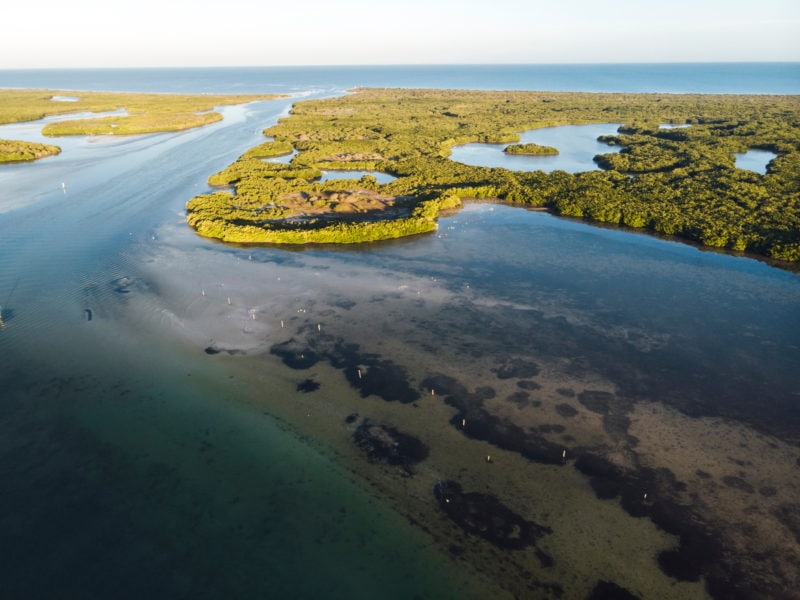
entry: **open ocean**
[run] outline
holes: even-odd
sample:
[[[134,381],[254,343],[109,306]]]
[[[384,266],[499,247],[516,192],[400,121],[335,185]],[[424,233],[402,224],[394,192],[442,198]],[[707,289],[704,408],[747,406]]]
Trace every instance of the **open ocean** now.
[[[262,133],[301,100],[341,94],[357,86],[606,92],[800,94],[800,63],[306,67],[0,71],[0,88],[208,93],[289,93],[293,97],[221,109],[225,120],[198,130],[145,136],[58,139],[63,153],[31,164],[0,165],[0,598],[313,598],[340,599],[485,598],[797,598],[800,575],[800,281],[797,273],[753,257],[701,250],[689,244],[503,205],[473,204],[442,220],[436,234],[372,245],[294,249],[230,246],[200,238],[185,224],[185,201],[209,188],[205,180],[264,139]],[[0,138],[42,141],[41,122],[0,126]],[[626,472],[596,458],[602,451]],[[539,460],[555,448],[562,460]]]
[[[754,94],[800,94],[800,63],[732,63],[646,64],[598,64],[385,66],[278,67],[151,69],[0,70],[0,87],[36,88],[43,87],[62,89],[190,93],[232,93],[305,92],[311,90],[338,90],[356,87],[383,87],[461,89],[610,92],[713,93]]]

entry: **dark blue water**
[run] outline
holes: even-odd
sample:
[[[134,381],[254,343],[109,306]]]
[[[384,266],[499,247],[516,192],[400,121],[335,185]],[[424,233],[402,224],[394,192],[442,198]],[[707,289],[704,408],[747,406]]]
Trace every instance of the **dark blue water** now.
[[[708,597],[702,582],[677,584],[660,569],[655,557],[678,541],[646,519],[632,519],[615,500],[599,500],[573,465],[542,465],[462,433],[449,422],[457,410],[426,390],[415,403],[384,402],[375,394],[364,397],[348,378],[342,355],[356,352],[360,370],[385,374],[394,389],[419,387],[434,373],[451,377],[470,392],[475,410],[576,453],[589,447],[636,471],[676,477],[675,493],[720,533],[745,574],[757,573],[765,556],[790,557],[770,563],[775,581],[792,582],[800,415],[800,288],[796,274],[751,258],[704,251],[681,243],[502,206],[473,205],[442,221],[435,235],[353,248],[238,248],[199,239],[185,224],[184,203],[206,187],[206,178],[264,139],[261,131],[285,114],[294,98],[225,109],[225,121],[194,131],[119,139],[85,138],[62,140],[63,154],[40,162],[0,167],[0,478],[0,578],[3,597],[414,598],[549,597],[587,597],[598,580],[613,580],[644,598]],[[357,86],[744,93],[799,93],[800,64],[727,64],[723,65],[600,65],[22,71],[0,71],[0,87],[186,92],[282,92],[317,98]],[[459,528],[440,511],[432,489],[441,479],[459,480],[467,490],[493,494],[527,519],[551,528],[538,544],[552,566],[533,550],[504,551]],[[368,459],[352,436],[364,418],[418,436],[430,449],[429,457],[409,470]],[[327,357],[307,370],[290,370],[269,349],[291,339]],[[602,416],[578,400],[587,389],[611,395],[615,409]],[[0,127],[0,137],[40,140],[39,123]]]
[[[240,68],[152,69],[0,70],[0,87],[36,88],[43,87],[62,89],[165,92],[250,93],[305,91],[311,89],[346,89],[359,86],[380,87],[615,92],[711,93],[800,94],[800,63],[721,63],[643,64],[488,65],[262,67]]]

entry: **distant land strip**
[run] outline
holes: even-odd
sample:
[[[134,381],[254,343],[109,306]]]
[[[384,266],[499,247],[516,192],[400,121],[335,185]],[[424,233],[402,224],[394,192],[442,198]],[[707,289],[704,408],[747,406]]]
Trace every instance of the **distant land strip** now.
[[[0,124],[34,121],[50,116],[78,113],[82,117],[49,123],[41,131],[46,136],[87,135],[125,135],[177,131],[201,126],[221,120],[223,116],[212,109],[219,106],[274,99],[281,95],[215,95],[195,94],[189,95],[142,93],[86,92],[55,90],[30,90],[0,89]],[[33,160],[60,153],[58,146],[16,140],[0,140],[0,163]],[[117,114],[94,117],[82,113]]]

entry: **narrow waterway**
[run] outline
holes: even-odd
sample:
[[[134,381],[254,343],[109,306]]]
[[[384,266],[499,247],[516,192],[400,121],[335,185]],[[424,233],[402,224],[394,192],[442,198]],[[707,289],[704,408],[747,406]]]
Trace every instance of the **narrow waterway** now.
[[[192,262],[207,253],[225,255],[226,249],[197,238],[184,222],[183,203],[206,188],[205,179],[262,139],[261,130],[285,111],[291,100],[224,108],[224,122],[184,133],[120,138],[73,138],[56,140],[64,149],[61,155],[32,164],[4,166],[0,175],[0,302],[2,306],[0,404],[3,546],[8,550],[0,567],[7,597],[48,597],[55,589],[64,597],[299,597],[398,597],[469,597],[469,577],[441,578],[453,566],[436,551],[427,549],[432,540],[353,479],[333,453],[278,417],[259,397],[283,391],[272,384],[261,390],[216,366],[195,342],[205,331],[167,327],[178,319],[160,297],[157,282],[141,273],[178,247],[188,261],[158,275],[192,289],[192,302],[202,300],[201,289],[221,276]],[[0,128],[0,136],[33,139],[39,124]],[[131,310],[146,311],[131,319]]]

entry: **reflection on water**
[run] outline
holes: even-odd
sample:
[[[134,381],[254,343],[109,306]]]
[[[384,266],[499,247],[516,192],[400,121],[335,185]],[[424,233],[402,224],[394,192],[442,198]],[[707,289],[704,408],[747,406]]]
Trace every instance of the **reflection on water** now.
[[[796,408],[800,292],[796,275],[754,261],[506,206],[472,205],[442,222],[436,235],[344,249],[231,247],[198,238],[184,223],[183,204],[218,170],[261,141],[259,127],[285,110],[285,101],[231,109],[227,121],[196,131],[92,145],[84,139],[55,159],[4,171],[0,217],[0,302],[3,306],[0,436],[4,492],[0,497],[2,544],[15,550],[0,566],[13,596],[45,596],[58,585],[65,596],[322,597],[587,597],[602,579],[642,597],[707,598],[703,576],[733,598],[732,587],[751,585],[766,556],[771,556],[768,591],[797,578],[797,449],[800,416]]]
[[[140,266],[162,264],[172,245],[227,257],[226,248],[200,240],[185,225],[182,204],[205,185],[205,178],[261,139],[252,125],[281,113],[287,101],[227,109],[225,122],[181,134],[115,139],[100,147],[83,138],[54,160],[5,169],[2,203],[10,209],[0,217],[0,291],[5,327],[0,333],[4,369],[0,373],[0,466],[5,484],[0,504],[2,547],[15,549],[0,564],[5,593],[13,597],[190,597],[378,597],[388,588],[396,598],[469,596],[468,588],[482,585],[479,577],[440,574],[453,571],[448,558],[429,548],[430,538],[357,484],[331,452],[274,415],[269,398],[296,393],[278,376],[265,386],[238,378],[209,362],[205,328],[184,320],[207,285],[209,299],[218,291],[212,282],[223,272],[186,271],[187,264],[158,272],[192,291],[192,301],[177,307],[162,302],[156,279],[140,277]]]
[[[366,175],[369,175],[373,177],[381,184],[385,184],[395,180],[397,178],[387,173],[376,171],[343,171],[334,170],[330,171],[324,171],[323,175],[320,179],[320,182],[337,179],[355,179],[357,180]]]
[[[551,146],[559,149],[559,154],[550,156],[528,156],[507,154],[503,151],[508,144],[484,144],[474,143],[454,147],[450,157],[454,161],[474,166],[501,167],[512,170],[527,171],[541,170],[547,172],[562,170],[574,173],[594,170],[598,168],[592,159],[599,154],[619,152],[620,148],[596,141],[598,137],[605,135],[616,135],[619,124],[591,124],[589,125],[571,125],[538,129],[520,133],[520,143],[534,143],[544,146]]]
[[[740,153],[734,154],[735,158],[735,164],[736,168],[745,169],[758,172],[762,175],[766,173],[767,167],[770,161],[779,156],[771,151],[752,149],[744,153]]]
[[[266,162],[270,162],[284,164],[290,164],[292,160],[298,153],[296,149],[291,152],[284,155],[276,156],[262,159]]]

